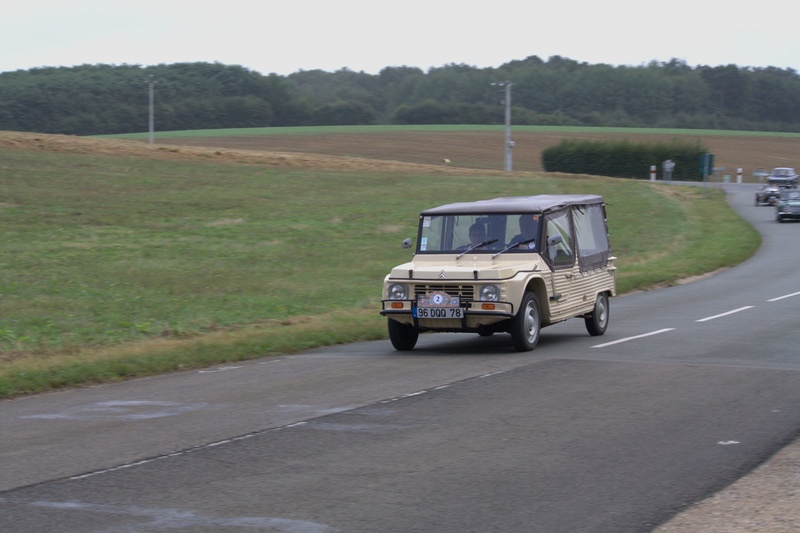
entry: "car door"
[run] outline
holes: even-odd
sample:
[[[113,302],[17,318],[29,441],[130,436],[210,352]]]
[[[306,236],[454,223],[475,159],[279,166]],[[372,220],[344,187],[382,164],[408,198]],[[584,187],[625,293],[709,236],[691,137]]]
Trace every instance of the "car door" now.
[[[575,257],[574,234],[569,207],[550,213],[546,217],[546,230],[547,248],[544,252],[545,259],[551,271],[549,292],[551,316],[551,321],[558,321],[571,317],[577,304],[572,294],[574,281],[578,272]]]

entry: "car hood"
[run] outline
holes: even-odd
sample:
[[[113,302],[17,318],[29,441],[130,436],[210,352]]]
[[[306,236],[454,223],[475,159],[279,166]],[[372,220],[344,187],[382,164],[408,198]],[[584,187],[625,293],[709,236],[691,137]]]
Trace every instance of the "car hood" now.
[[[391,279],[435,280],[442,282],[453,281],[500,280],[513,278],[518,272],[550,271],[540,256],[521,258],[499,256],[493,260],[489,254],[482,254],[473,256],[467,255],[456,261],[453,256],[442,256],[451,260],[433,260],[416,258],[411,262],[394,267],[390,275]]]

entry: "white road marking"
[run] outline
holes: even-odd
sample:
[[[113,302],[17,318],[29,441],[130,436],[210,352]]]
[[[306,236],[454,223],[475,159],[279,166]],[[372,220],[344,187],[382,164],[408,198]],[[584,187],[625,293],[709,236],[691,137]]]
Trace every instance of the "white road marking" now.
[[[241,366],[226,366],[222,367],[218,367],[213,369],[207,370],[199,370],[198,373],[202,374],[220,372],[230,370],[239,369],[243,367]]]
[[[35,501],[27,504],[35,507],[46,508],[65,512],[76,511],[87,513],[127,516],[139,520],[145,520],[137,529],[167,529],[184,530],[229,528],[244,529],[256,529],[260,531],[319,533],[331,532],[332,528],[323,524],[307,521],[266,516],[226,517],[198,513],[193,510],[148,507],[133,505],[112,505],[73,501],[64,502],[58,501]]]
[[[625,338],[605,343],[592,346],[592,348],[601,348],[642,338],[674,330],[676,328],[667,328],[640,335]],[[703,318],[697,320],[694,322],[705,322],[731,315],[754,308],[756,306],[745,306],[740,308],[716,315]],[[796,292],[767,300],[767,302],[773,302],[796,296],[800,296],[800,292]]]
[[[221,445],[245,440],[260,435],[281,430],[293,428],[307,424],[306,420],[281,426],[257,431],[247,434],[206,444],[203,444],[183,450],[168,453],[151,458],[141,460],[73,476],[68,478],[70,480],[78,480],[96,476],[111,472],[143,465],[164,459],[183,456],[201,450],[212,448]]]
[[[592,348],[601,348],[642,338],[659,334],[672,331],[676,328],[666,328],[662,329],[640,335],[625,338],[598,345],[592,346]]]
[[[69,408],[56,412],[24,416],[20,418],[29,419],[72,420],[139,420],[165,417],[179,415],[208,408],[210,404],[203,402],[183,404],[178,402],[164,401],[105,401]]]
[[[753,308],[755,306],[746,306],[728,312],[696,320],[696,322],[703,322],[712,320],[730,315],[743,311]]]
[[[794,293],[785,295],[767,300],[767,302],[773,302],[792,297],[800,295],[800,292],[796,292]]]

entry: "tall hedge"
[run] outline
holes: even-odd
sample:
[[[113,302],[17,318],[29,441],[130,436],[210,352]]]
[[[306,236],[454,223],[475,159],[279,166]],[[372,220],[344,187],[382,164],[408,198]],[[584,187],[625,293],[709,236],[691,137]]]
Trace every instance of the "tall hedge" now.
[[[610,142],[573,139],[569,139],[542,151],[542,161],[545,171],[596,175],[640,179],[649,179],[651,165],[655,165],[660,180],[663,172],[662,163],[670,158],[675,164],[671,179],[686,181],[702,181],[703,177],[701,167],[702,156],[709,151],[700,144],[677,139],[666,143],[635,143],[627,141]]]

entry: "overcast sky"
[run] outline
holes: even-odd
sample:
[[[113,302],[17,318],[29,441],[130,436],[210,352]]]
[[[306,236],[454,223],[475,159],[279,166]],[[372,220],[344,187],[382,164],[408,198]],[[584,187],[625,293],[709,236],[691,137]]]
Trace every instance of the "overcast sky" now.
[[[545,60],[555,54],[589,64],[638,65],[677,58],[691,66],[706,65],[772,66],[800,70],[800,5],[791,0],[765,0],[734,2],[710,0],[648,2],[644,0],[501,0],[477,2],[466,0],[281,0],[0,0],[0,72],[49,66],[72,66],[84,64],[149,65],[202,61],[241,66],[265,74],[287,75],[297,71],[319,69],[330,72],[345,68],[374,74],[388,66],[413,66],[425,70],[454,63],[486,68],[535,55]]]

